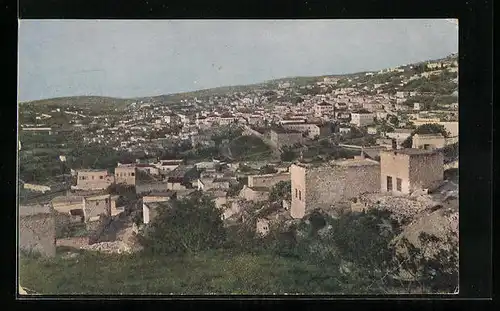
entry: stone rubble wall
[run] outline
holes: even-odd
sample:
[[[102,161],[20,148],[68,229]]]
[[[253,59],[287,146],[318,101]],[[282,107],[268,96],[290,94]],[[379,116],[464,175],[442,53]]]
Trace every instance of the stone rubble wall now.
[[[56,250],[56,225],[54,215],[53,213],[40,213],[40,214],[25,216],[20,216],[19,221],[19,248],[23,250],[39,252],[41,255],[50,257],[55,256]]]

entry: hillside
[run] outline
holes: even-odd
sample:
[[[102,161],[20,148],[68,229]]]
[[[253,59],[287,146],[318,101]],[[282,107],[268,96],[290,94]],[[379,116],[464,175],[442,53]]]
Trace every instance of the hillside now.
[[[126,108],[130,104],[135,101],[132,99],[126,99],[110,97],[92,96],[75,96],[73,97],[63,97],[39,100],[20,103],[21,107],[26,108],[33,105],[44,105],[48,108],[52,108],[69,107],[74,106],[86,110],[91,108],[94,112],[97,109],[105,111],[105,110],[116,109],[122,110]]]
[[[338,86],[347,87],[352,84],[346,80],[356,77],[358,83],[370,78],[370,83],[381,83],[389,81],[400,74],[389,72],[385,74],[370,77],[365,75],[368,72],[357,72],[348,74],[327,74],[319,76],[286,77],[277,79],[270,80],[255,84],[243,85],[225,86],[188,92],[161,95],[130,98],[116,98],[110,97],[88,96],[63,97],[26,102],[21,104],[39,104],[59,106],[72,106],[91,107],[96,110],[97,103],[104,110],[111,108],[116,108],[121,109],[134,102],[142,101],[167,104],[176,103],[181,100],[196,97],[200,98],[212,96],[221,96],[236,92],[249,92],[257,90],[267,90],[277,88],[280,83],[288,82],[295,87],[301,87],[309,84],[313,84],[326,78],[337,78],[341,80]],[[412,64],[402,65],[398,67],[404,68],[415,67],[428,62],[437,62],[447,60],[458,60],[457,54],[438,59],[419,62]],[[416,80],[413,84],[405,88],[422,88],[422,91],[428,91],[429,87],[425,84],[421,85],[422,80]],[[446,93],[450,87],[445,87]]]

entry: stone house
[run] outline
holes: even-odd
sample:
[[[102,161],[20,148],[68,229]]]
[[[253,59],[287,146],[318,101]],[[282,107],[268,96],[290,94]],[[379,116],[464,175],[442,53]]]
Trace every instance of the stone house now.
[[[445,138],[440,134],[415,134],[412,139],[412,148],[417,149],[438,149],[443,148],[446,144]]]
[[[170,190],[185,190],[187,189],[185,185],[184,184],[185,181],[184,178],[180,177],[168,177],[167,180],[167,189]]]
[[[337,203],[359,196],[360,194],[380,191],[380,167],[378,162],[367,159],[347,159],[349,160],[334,161],[327,163],[323,163],[319,165],[298,163],[291,166],[290,170],[291,174],[291,192],[292,190],[291,215],[294,218],[302,218],[309,211],[319,208],[330,208]]]
[[[19,220],[19,243],[18,247],[22,250],[39,252],[41,255],[51,257],[55,256],[56,252],[56,225],[54,211],[50,205],[40,206],[42,205],[35,205],[25,206],[21,205],[18,210]]]
[[[374,123],[375,122],[375,118],[376,114],[372,113],[353,112],[352,114],[351,112],[351,119],[350,123],[359,127],[362,127],[370,125]]]
[[[291,123],[283,125],[284,130],[288,130],[297,131],[307,135],[308,138],[313,139],[317,137],[323,137],[331,134],[331,126],[327,123]]]
[[[79,190],[100,190],[108,188],[112,184],[114,183],[114,176],[109,174],[107,170],[97,169],[86,169],[82,170],[77,170],[77,185],[72,187],[72,189]]]
[[[106,195],[92,196],[83,198],[83,209],[85,218],[85,222],[94,221],[98,220],[101,215],[107,216],[111,216],[111,195],[107,194]]]
[[[249,175],[248,178],[248,183],[247,183],[249,187],[264,187],[271,188],[278,183],[282,181],[290,181],[290,173],[286,172],[282,172],[282,173],[271,174],[255,175]]]
[[[149,164],[136,164],[135,166],[137,170],[137,171],[141,171],[151,175],[157,176],[160,173],[158,168],[153,165]]]
[[[326,102],[320,102],[322,103],[315,104],[314,107],[314,113],[316,117],[320,117],[324,115],[329,115],[333,114],[335,109],[334,105]]]
[[[403,142],[409,137],[410,137],[413,131],[412,129],[394,129],[394,131],[385,133],[385,136],[388,138],[395,139],[397,144],[399,145]]]
[[[270,139],[273,144],[279,148],[288,146],[292,146],[296,144],[301,144],[305,141],[302,133],[298,131],[292,130],[286,130],[283,128],[276,128],[270,131]]]
[[[400,150],[392,150],[380,152],[380,190],[383,192],[410,194],[418,190],[427,189],[432,190],[438,187],[442,184],[444,178],[443,155],[442,151],[419,149],[402,149]]]
[[[240,197],[245,199],[249,201],[253,201],[260,202],[268,200],[270,191],[270,189],[266,187],[250,187],[246,185],[245,185],[239,194]]]
[[[162,172],[169,172],[174,170],[180,166],[183,162],[183,160],[179,159],[174,159],[172,160],[161,160],[157,163],[154,165]]]
[[[84,197],[79,195],[77,196],[72,195],[74,196],[60,196],[56,197],[51,200],[51,203],[55,211],[66,214],[70,213],[71,210],[82,210],[83,208],[82,201]]]
[[[136,172],[137,170],[135,166],[131,165],[120,165],[115,168],[115,182],[118,184],[132,185],[135,186],[136,182]]]
[[[207,191],[207,194],[211,196],[213,199],[216,207],[220,209],[223,209],[229,202],[228,198],[227,197],[227,191],[222,190],[213,188]]]
[[[395,139],[381,138],[377,138],[376,141],[377,146],[384,147],[382,148],[389,149],[397,149],[398,147],[398,146]]]
[[[154,192],[147,195],[142,198],[143,206],[143,223],[148,225],[157,214],[157,209],[159,205],[155,203],[168,202],[175,196],[175,192],[168,191],[166,192]]]

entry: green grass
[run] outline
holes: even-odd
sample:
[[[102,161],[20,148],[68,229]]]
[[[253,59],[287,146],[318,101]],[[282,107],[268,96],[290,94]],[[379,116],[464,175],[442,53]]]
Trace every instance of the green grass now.
[[[63,259],[62,252],[66,250],[58,250],[58,255],[52,259],[21,257],[20,264],[20,278],[23,285],[41,294],[198,294],[218,293],[223,294],[319,293],[338,292],[339,288],[336,269],[328,269],[296,260],[268,255],[233,254],[222,251],[210,251],[191,256],[151,257],[139,254],[129,255],[109,255],[87,252],[83,252],[75,258]]]

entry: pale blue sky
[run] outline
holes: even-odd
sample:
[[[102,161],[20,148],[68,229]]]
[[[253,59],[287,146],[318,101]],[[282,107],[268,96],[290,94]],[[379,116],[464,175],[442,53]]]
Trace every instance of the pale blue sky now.
[[[249,84],[282,77],[338,74],[381,69],[413,62],[443,57],[458,52],[458,26],[447,20],[435,20],[192,20],[128,20],[21,20],[19,27],[19,102],[65,96],[88,95],[124,97],[152,96],[229,85]]]

